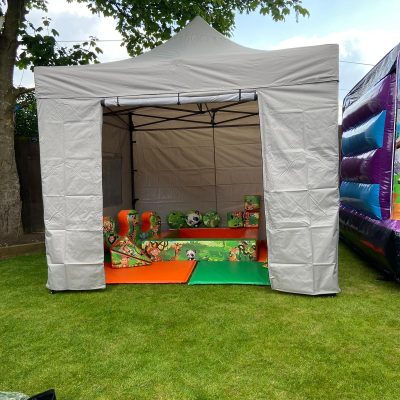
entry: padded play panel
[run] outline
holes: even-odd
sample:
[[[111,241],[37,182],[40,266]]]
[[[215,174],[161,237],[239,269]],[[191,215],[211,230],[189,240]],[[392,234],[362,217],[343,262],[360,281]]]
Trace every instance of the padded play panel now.
[[[167,262],[155,262],[148,266],[128,268],[111,268],[110,263],[105,263],[105,276],[106,284],[156,284],[179,283],[186,283],[191,275],[196,264],[196,261],[169,261]]]
[[[219,239],[239,239],[256,240],[258,236],[258,228],[230,228],[223,227],[219,228],[189,228],[171,229],[162,233],[160,238],[167,239],[171,238],[174,239],[206,239],[210,240]]]
[[[199,261],[188,283],[189,285],[208,284],[236,284],[259,285],[270,285],[268,270],[262,262],[251,262],[245,261],[233,262],[225,261],[219,262]]]
[[[170,230],[161,233],[159,237],[143,241],[142,246],[146,250],[149,255],[155,249],[157,258],[152,261],[186,260],[194,258],[199,261],[256,261],[258,252],[257,244],[258,232],[258,228],[179,228],[181,229]]]
[[[264,263],[268,261],[268,250],[267,245],[265,240],[261,240],[258,244],[258,260],[256,261],[261,262],[263,262]]]

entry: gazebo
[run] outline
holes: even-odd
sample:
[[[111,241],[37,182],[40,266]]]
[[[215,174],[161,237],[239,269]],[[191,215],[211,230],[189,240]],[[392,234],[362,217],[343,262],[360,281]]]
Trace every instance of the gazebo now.
[[[102,225],[102,213],[115,214],[119,209],[134,208],[141,210],[154,209],[162,215],[175,208],[213,208],[223,213],[242,204],[244,194],[259,193],[264,200],[265,220],[263,224],[269,251],[269,271],[272,288],[281,291],[313,295],[338,293],[338,128],[338,45],[328,45],[271,51],[254,50],[235,44],[197,17],[166,43],[136,58],[111,63],[65,67],[39,67],[34,70],[38,105],[41,162],[48,271],[48,288],[52,290],[89,290],[105,288]]]

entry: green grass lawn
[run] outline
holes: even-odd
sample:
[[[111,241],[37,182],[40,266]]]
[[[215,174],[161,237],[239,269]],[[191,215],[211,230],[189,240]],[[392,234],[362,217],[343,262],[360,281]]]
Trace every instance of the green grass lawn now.
[[[400,286],[393,283],[375,280],[378,274],[342,244],[340,250],[340,284],[343,292],[335,297],[309,297],[272,292],[269,287],[240,286],[130,285],[109,286],[106,291],[50,294],[45,286],[47,272],[44,255],[26,256],[0,262],[0,391],[19,391],[30,394],[54,387],[60,400],[99,399],[326,399],[398,399],[400,395]]]

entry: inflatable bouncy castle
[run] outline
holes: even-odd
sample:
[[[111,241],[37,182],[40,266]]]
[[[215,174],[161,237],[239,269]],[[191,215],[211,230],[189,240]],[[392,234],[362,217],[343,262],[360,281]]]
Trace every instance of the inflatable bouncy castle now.
[[[341,144],[342,157],[341,161],[340,208],[340,233],[342,238],[364,254],[377,266],[400,282],[400,115],[399,108],[400,78],[399,59],[400,45],[398,45],[379,62],[345,97],[343,105],[343,132]]]

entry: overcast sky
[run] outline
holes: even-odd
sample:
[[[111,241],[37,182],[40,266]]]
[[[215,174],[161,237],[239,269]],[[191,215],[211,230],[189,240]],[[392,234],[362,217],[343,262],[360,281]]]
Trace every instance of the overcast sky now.
[[[400,41],[400,0],[303,0],[303,4],[310,12],[310,18],[300,18],[297,23],[294,16],[289,16],[285,22],[273,22],[271,18],[254,13],[249,15],[236,15],[236,26],[232,39],[242,45],[254,48],[267,50],[330,43],[340,44],[340,60],[372,64],[376,63]],[[52,19],[52,25],[60,34],[59,40],[84,40],[92,35],[101,40],[118,40],[98,43],[105,53],[99,57],[102,62],[114,61],[128,58],[127,52],[118,42],[121,38],[115,27],[113,19],[92,15],[83,4],[68,3],[64,0],[49,0],[49,15]],[[369,70],[371,66],[340,62],[340,103],[344,96]],[[15,71],[15,85],[33,86],[33,77],[30,71]],[[28,19],[35,24],[39,22],[42,15],[35,11],[28,15]]]

